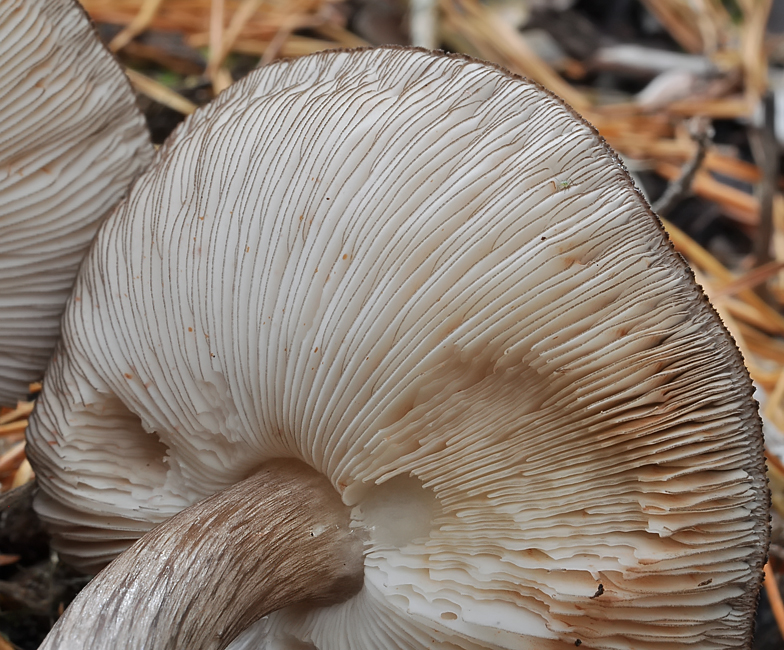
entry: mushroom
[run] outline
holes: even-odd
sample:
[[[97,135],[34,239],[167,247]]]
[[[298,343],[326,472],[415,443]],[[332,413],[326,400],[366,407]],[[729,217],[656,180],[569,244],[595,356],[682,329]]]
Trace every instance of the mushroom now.
[[[41,378],[58,336],[60,318],[81,262],[100,222],[116,204],[137,175],[148,166],[154,153],[144,120],[135,103],[135,96],[119,65],[101,43],[82,7],[72,0],[4,0],[0,5],[0,87],[4,88],[0,108],[0,403],[10,403],[27,394],[30,382]]]
[[[538,85],[476,60],[413,49],[383,48],[322,53],[257,69],[183,123],[98,234],[66,310],[62,337],[31,421],[28,450],[41,485],[37,506],[63,558],[88,570],[100,567],[152,528],[79,596],[42,647],[339,649],[416,648],[657,649],[748,647],[768,537],[768,502],[759,419],[738,350],[616,156],[588,123]],[[276,523],[234,539],[218,522],[250,507],[247,526],[265,526],[267,487],[301,470],[304,484],[318,473],[326,504],[309,487],[285,488],[290,502],[268,516],[291,522],[291,547]],[[331,579],[316,569],[304,544],[324,530]],[[253,585],[272,593],[295,581],[305,603],[246,595]],[[222,619],[225,609],[239,612],[240,625]],[[242,564],[222,580],[222,565]]]

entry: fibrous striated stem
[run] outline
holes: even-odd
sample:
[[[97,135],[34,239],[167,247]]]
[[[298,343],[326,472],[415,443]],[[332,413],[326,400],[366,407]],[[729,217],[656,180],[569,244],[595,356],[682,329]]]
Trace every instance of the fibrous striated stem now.
[[[256,619],[283,607],[305,601],[324,605],[343,601],[358,592],[363,582],[363,545],[360,535],[350,527],[349,512],[327,479],[299,461],[280,460],[267,463],[253,476],[190,507],[149,532],[99,574],[77,597],[38,650],[136,649],[152,650],[182,648],[213,650],[224,648]]]

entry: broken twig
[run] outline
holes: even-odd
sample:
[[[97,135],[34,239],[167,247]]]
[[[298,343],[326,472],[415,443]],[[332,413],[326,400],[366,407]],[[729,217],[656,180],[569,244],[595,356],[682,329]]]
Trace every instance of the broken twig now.
[[[778,182],[779,171],[778,152],[778,147],[775,130],[775,113],[774,94],[769,91],[762,101],[762,125],[758,128],[750,129],[749,138],[755,160],[761,172],[761,179],[759,185],[759,223],[754,244],[754,250],[757,266],[761,266],[771,261],[771,244],[773,236],[773,204]]]
[[[690,193],[693,180],[703,161],[713,136],[713,129],[709,121],[696,118],[692,123],[691,136],[697,145],[697,149],[692,159],[682,170],[680,175],[674,182],[670,183],[665,191],[652,207],[655,212],[662,217],[666,217],[676,205]]]

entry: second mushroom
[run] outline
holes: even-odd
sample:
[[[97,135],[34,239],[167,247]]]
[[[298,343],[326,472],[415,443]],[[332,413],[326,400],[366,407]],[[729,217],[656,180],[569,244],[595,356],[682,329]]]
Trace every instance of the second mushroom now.
[[[259,69],[184,122],[99,234],[65,314],[62,338],[31,423],[28,448],[42,489],[37,504],[62,557],[87,569],[99,568],[155,527],[90,585],[51,634],[44,648],[174,647],[348,650],[446,648],[737,648],[749,644],[767,541],[767,499],[760,427],[739,353],[622,166],[597,133],[554,96],[528,81],[468,58],[388,48],[319,54]]]

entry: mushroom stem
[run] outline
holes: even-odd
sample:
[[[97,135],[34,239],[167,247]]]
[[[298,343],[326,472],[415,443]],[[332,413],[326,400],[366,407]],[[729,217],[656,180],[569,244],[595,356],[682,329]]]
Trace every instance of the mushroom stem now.
[[[363,582],[363,542],[356,529],[351,529],[349,511],[326,478],[299,461],[281,460],[267,463],[253,476],[188,508],[145,535],[107,567],[79,594],[38,650],[116,648],[149,650],[179,648],[218,650],[226,647],[250,624],[272,611],[304,601],[326,605],[341,602],[358,592]]]

